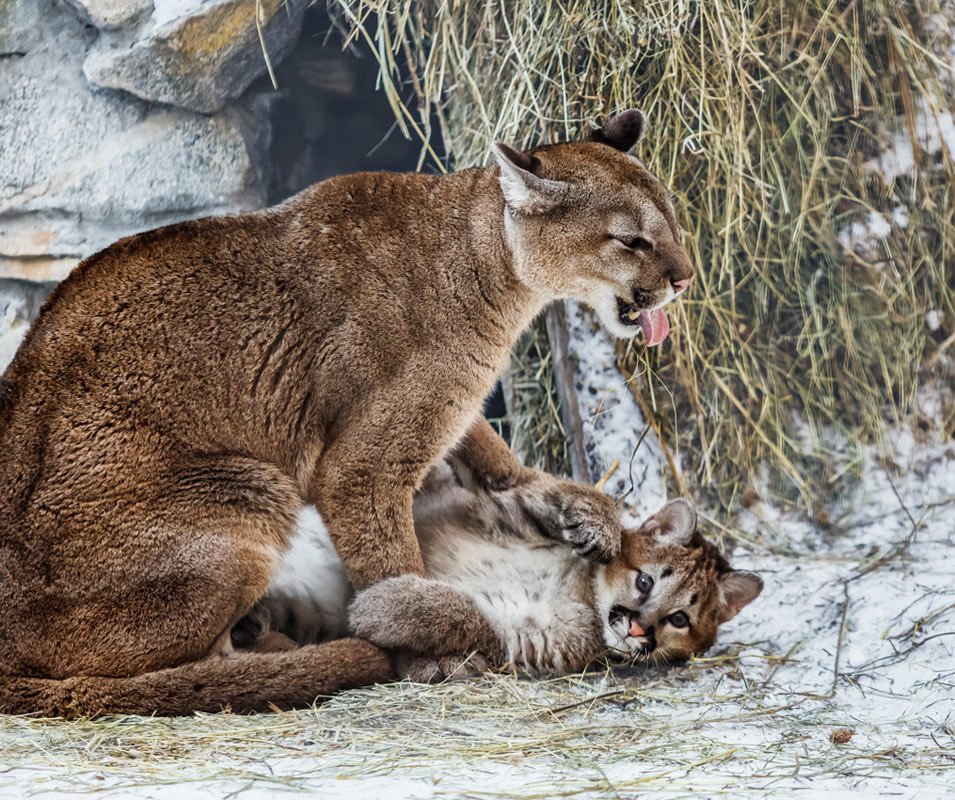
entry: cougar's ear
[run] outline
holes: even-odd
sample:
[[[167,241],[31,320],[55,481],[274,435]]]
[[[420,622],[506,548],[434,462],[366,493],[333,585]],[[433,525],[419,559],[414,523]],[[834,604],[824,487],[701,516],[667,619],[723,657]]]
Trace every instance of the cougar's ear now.
[[[630,109],[617,114],[611,118],[600,128],[595,130],[588,136],[588,140],[603,143],[623,152],[628,152],[638,144],[645,134],[647,123],[646,117],[643,112],[637,109]]]
[[[500,183],[506,204],[513,212],[530,214],[545,212],[558,204],[565,193],[567,187],[565,183],[540,177],[539,173],[541,165],[540,160],[533,156],[496,141],[493,145],[493,153],[500,168]]]
[[[761,593],[763,586],[763,580],[755,573],[739,570],[731,570],[721,575],[719,581],[724,610],[724,621],[731,619],[743,608],[751,602]]]
[[[652,517],[650,530],[658,545],[688,547],[696,529],[697,515],[694,507],[687,499],[679,498],[668,503]]]

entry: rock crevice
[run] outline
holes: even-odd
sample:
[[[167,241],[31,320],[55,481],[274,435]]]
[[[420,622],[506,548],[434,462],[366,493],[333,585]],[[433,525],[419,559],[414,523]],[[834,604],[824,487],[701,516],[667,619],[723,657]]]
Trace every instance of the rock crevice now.
[[[325,40],[330,20],[303,0],[263,0],[258,4],[266,45],[281,88],[275,91],[267,74],[255,20],[256,0],[0,0],[0,276],[61,279],[78,261],[128,234],[185,219],[242,211],[273,203],[327,175],[370,168],[413,168],[418,146],[410,142],[389,142],[375,149],[393,121],[385,99],[374,92],[375,62],[341,53],[339,39]]]

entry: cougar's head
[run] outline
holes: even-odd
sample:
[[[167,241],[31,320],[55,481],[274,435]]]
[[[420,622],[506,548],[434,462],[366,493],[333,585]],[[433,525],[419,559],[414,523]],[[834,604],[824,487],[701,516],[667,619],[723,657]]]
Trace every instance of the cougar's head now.
[[[636,529],[624,531],[621,553],[612,563],[598,568],[595,595],[597,609],[602,619],[604,642],[623,657],[650,660],[678,660],[706,651],[715,643],[718,626],[731,618],[760,594],[764,582],[756,574],[732,569],[714,545],[703,538],[696,528],[696,512],[688,501],[682,499],[671,502]]]
[[[506,231],[520,280],[549,299],[572,298],[592,306],[608,330],[620,337],[632,337],[642,329],[650,346],[664,341],[670,327],[662,307],[688,288],[694,275],[689,258],[681,243],[673,206],[665,187],[629,151],[641,140],[647,120],[638,109],[619,113],[584,141],[544,146],[525,153],[500,143],[493,145],[506,207]]]

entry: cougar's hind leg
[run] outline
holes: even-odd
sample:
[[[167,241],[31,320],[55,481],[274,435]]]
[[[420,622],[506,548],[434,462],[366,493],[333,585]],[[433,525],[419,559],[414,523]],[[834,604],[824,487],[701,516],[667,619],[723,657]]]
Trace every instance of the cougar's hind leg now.
[[[301,498],[295,486],[277,467],[249,458],[237,456],[200,456],[183,460],[165,473],[156,475],[148,498],[101,520],[97,540],[89,545],[94,551],[122,547],[121,557],[98,558],[109,568],[90,574],[87,581],[60,593],[45,637],[53,640],[67,632],[65,641],[58,642],[59,655],[53,677],[76,675],[132,675],[231,652],[230,631],[266,590],[293,529]],[[89,563],[96,563],[98,552],[86,552],[82,557]]]

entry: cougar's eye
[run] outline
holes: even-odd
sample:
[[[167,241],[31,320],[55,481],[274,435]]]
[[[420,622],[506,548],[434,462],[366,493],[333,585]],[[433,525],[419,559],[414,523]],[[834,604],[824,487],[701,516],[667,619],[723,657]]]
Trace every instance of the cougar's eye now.
[[[652,577],[647,574],[640,572],[636,580],[636,589],[643,594],[648,594],[653,587],[654,581]]]
[[[682,611],[677,611],[669,616],[669,620],[670,624],[677,628],[686,628],[689,624],[689,619],[687,614]]]
[[[616,236],[615,238],[628,248],[634,250],[649,251],[653,251],[653,243],[641,236],[625,236]]]

